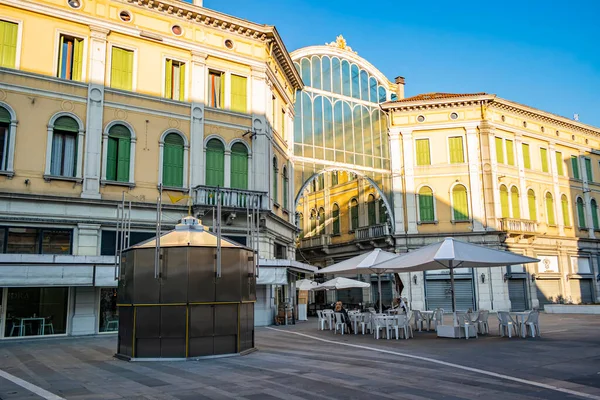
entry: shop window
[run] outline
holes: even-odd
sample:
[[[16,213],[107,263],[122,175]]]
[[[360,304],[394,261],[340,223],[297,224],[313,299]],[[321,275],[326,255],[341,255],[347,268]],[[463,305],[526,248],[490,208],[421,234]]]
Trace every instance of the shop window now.
[[[6,307],[5,337],[34,336],[60,334],[66,334],[68,297],[68,288],[64,287],[50,287],[46,288],[28,287],[26,288],[8,288]]]
[[[119,325],[119,317],[117,305],[117,293],[116,289],[110,288],[101,288],[100,293],[100,300],[99,325],[99,332],[114,332],[118,331]]]
[[[115,244],[116,240],[116,232],[114,231],[102,230],[101,235],[101,255],[109,255],[114,256],[116,252]],[[147,240],[155,237],[156,233],[154,232],[130,232],[130,246],[132,246]],[[121,248],[121,236],[119,233],[118,248]]]
[[[11,254],[72,254],[72,230],[60,230],[44,229],[21,227],[0,227],[0,253],[3,252]]]

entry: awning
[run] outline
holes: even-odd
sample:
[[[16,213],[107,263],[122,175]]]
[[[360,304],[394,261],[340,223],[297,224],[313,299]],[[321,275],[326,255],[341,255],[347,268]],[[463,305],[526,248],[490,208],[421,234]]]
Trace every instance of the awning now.
[[[257,279],[257,285],[288,285],[287,272],[289,271],[312,274],[316,272],[319,268],[293,260],[273,259],[259,259],[259,271]]]
[[[310,265],[293,260],[275,259],[259,259],[259,267],[285,267],[293,271],[304,273],[315,273],[319,268]]]
[[[258,285],[288,285],[287,276],[287,269],[284,267],[266,267],[260,268],[259,266],[259,274],[256,283]]]

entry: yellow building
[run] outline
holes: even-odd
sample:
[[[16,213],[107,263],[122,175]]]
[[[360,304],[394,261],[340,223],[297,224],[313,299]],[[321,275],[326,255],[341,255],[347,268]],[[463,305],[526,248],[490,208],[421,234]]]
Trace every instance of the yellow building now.
[[[116,235],[117,206],[125,198],[125,215],[132,232],[126,241],[131,244],[155,235],[156,203],[160,188],[164,193],[163,225],[167,230],[188,212],[188,202],[207,226],[213,224],[217,190],[222,193],[224,235],[256,249],[261,259],[295,259],[291,156],[295,93],[303,83],[275,28],[204,9],[200,0],[192,4],[180,1],[56,0],[0,0],[0,254],[0,337],[41,334],[85,334],[114,330],[114,320],[115,249],[122,246]],[[272,323],[273,304],[265,286],[258,292],[265,304],[257,307],[257,323]],[[44,313],[55,317],[22,332],[12,327],[21,318]],[[255,207],[260,233],[252,242],[248,233],[247,212]]]

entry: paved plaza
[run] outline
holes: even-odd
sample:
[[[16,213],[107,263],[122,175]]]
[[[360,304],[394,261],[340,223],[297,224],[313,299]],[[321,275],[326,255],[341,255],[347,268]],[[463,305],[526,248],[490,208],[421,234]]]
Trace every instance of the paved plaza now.
[[[541,314],[542,339],[498,338],[494,315],[490,315],[492,333],[487,337],[466,340],[436,338],[433,332],[416,333],[413,340],[374,340],[372,336],[336,335],[329,331],[317,331],[315,320],[291,326],[256,329],[256,343],[259,350],[247,356],[184,362],[145,362],[129,363],[112,358],[117,345],[115,336],[8,341],[0,342],[0,399],[183,399],[395,399],[600,399],[600,316],[566,316]]]

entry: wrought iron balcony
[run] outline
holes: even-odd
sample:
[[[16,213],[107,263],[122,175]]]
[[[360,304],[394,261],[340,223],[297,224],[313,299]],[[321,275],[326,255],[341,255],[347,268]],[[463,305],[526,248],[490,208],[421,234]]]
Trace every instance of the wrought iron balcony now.
[[[360,227],[355,230],[355,238],[358,240],[368,240],[386,237],[390,235],[390,229],[388,224],[376,224],[378,225],[373,225],[365,227]]]
[[[331,235],[319,235],[317,236],[308,237],[300,240],[300,248],[306,249],[307,248],[312,248],[319,247],[324,248],[328,247],[331,243]]]
[[[266,192],[238,189],[198,185],[193,190],[193,201],[195,206],[215,207],[217,203],[217,195],[220,191],[221,197],[221,207],[228,209],[246,210],[248,207],[251,211],[254,206],[261,210],[269,210],[269,199]]]
[[[536,234],[537,223],[534,221],[517,219],[507,218],[500,218],[500,230],[504,232],[530,236]]]

